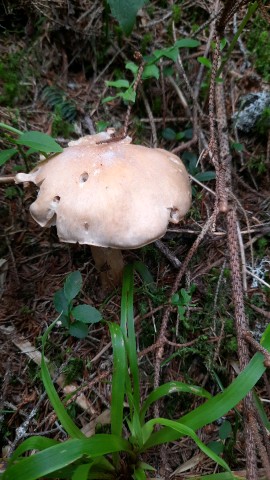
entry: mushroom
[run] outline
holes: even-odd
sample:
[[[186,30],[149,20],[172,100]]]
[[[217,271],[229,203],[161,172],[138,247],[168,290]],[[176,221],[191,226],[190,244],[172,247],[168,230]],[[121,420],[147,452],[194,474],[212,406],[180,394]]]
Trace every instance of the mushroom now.
[[[132,144],[129,136],[119,141],[112,139],[113,129],[99,134],[83,137],[77,141],[72,141],[64,151],[41,162],[28,174],[18,173],[15,178],[16,183],[25,182],[32,182],[39,187],[38,197],[30,207],[30,213],[37,223],[43,227],[56,225],[59,241],[90,245],[96,265],[101,274],[101,280],[104,291],[111,285],[116,285],[122,276],[123,264],[121,249],[135,249],[148,244],[162,237],[165,233],[169,222],[178,223],[188,210],[191,203],[191,188],[187,172],[182,162],[177,156],[161,149],[154,149]]]

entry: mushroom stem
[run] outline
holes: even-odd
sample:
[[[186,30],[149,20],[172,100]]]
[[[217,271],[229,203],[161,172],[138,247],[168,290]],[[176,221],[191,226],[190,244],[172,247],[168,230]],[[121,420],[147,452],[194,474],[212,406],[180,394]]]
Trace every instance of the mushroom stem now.
[[[102,290],[105,294],[111,291],[111,290],[119,285],[122,279],[124,264],[123,258],[121,250],[116,249],[99,247],[95,246],[91,246],[91,250],[95,265],[100,275]]]

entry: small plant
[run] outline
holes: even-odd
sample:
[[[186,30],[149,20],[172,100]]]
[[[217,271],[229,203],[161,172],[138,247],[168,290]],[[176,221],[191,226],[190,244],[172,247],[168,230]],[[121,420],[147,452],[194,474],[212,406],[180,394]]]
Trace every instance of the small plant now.
[[[167,48],[155,50],[152,55],[144,58],[144,67],[142,75],[142,79],[145,80],[151,78],[159,79],[160,75],[159,69],[157,65],[158,62],[162,57],[176,62],[178,57],[178,52],[180,48],[195,48],[199,46],[200,42],[194,39],[185,38],[183,39],[177,40],[173,46]],[[116,95],[107,97],[103,99],[103,103],[111,101],[117,98],[121,98],[125,101],[134,103],[136,99],[136,92],[133,88],[136,81],[139,68],[134,62],[127,62],[125,66],[126,69],[131,71],[134,77],[132,83],[125,79],[120,79],[113,81],[106,81],[106,86],[113,87],[119,91]]]
[[[187,322],[186,323],[186,318],[185,316],[187,308],[194,306],[191,302],[192,298],[192,294],[196,288],[193,284],[187,292],[187,290],[183,288],[177,293],[173,295],[172,300],[172,304],[176,306],[177,306],[178,314],[180,319],[184,324],[187,329],[190,328]]]
[[[38,153],[46,157],[51,153],[59,153],[63,151],[62,147],[50,136],[38,131],[29,131],[23,132],[9,125],[0,122],[0,128],[4,130],[3,136],[12,146],[12,148],[6,149],[0,152],[0,167],[17,154],[23,158],[25,164],[26,170],[29,170],[28,159],[31,154]]]
[[[43,91],[42,96],[45,102],[54,110],[55,114],[59,115],[62,119],[68,122],[71,122],[75,120],[77,115],[77,111],[76,104],[71,100],[67,96],[64,91],[54,86],[46,86]]]
[[[254,386],[265,370],[263,354],[257,352],[247,366],[229,386],[217,395],[213,396],[201,387],[180,382],[170,382],[160,386],[149,394],[145,401],[141,404],[140,380],[133,312],[133,265],[125,268],[123,282],[120,325],[108,322],[113,348],[113,363],[111,413],[111,433],[98,433],[87,439],[70,417],[66,409],[60,400],[50,377],[48,366],[45,360],[45,348],[48,337],[56,322],[51,325],[45,333],[42,340],[42,358],[41,369],[42,379],[49,398],[60,421],[70,437],[67,441],[61,442],[41,436],[34,436],[25,440],[15,451],[5,472],[0,475],[1,480],[36,480],[44,477],[76,480],[101,479],[115,480],[121,478],[128,480],[147,480],[147,471],[155,471],[152,466],[143,462],[143,454],[150,448],[188,436],[194,441],[201,450],[226,471],[226,475],[214,474],[210,476],[212,480],[223,478],[227,480],[236,479],[223,459],[200,440],[195,431],[223,416],[238,404]],[[180,392],[184,392],[206,399],[204,403],[176,421],[163,418],[151,418],[149,410],[152,405],[165,396]],[[69,305],[81,288],[80,276],[75,272],[64,284],[65,303]],[[270,325],[263,334],[261,343],[265,348],[270,349]],[[228,427],[220,431],[220,439],[224,442],[231,434]],[[24,453],[35,449],[39,452],[24,458]],[[128,403],[128,411],[124,410],[125,399]],[[163,427],[154,432],[155,424]],[[123,426],[129,433],[124,435]]]
[[[64,327],[68,330],[69,334],[77,338],[85,338],[88,333],[89,325],[96,323],[102,320],[102,316],[98,310],[91,306],[86,304],[81,304],[73,307],[74,300],[81,290],[82,286],[82,277],[80,271],[75,271],[70,274],[65,281],[64,288],[56,292],[54,296],[54,305],[56,310],[60,315],[59,319]]]

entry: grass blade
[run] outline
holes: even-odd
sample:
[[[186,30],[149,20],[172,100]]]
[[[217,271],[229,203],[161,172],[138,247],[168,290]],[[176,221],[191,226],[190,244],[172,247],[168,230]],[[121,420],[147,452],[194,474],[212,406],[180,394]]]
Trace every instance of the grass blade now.
[[[17,463],[11,465],[4,473],[3,480],[37,480],[53,472],[55,472],[70,465],[77,460],[85,456],[89,458],[93,458],[112,453],[122,451],[130,451],[130,446],[127,441],[114,435],[102,434],[86,439],[72,439],[60,444],[55,445],[29,457],[24,458]],[[11,462],[14,461],[12,456]]]
[[[174,393],[179,392],[185,392],[197,395],[203,397],[207,398],[211,398],[211,394],[204,389],[200,387],[194,385],[190,385],[180,382],[173,381],[162,385],[156,389],[148,396],[143,405],[141,409],[140,416],[141,422],[143,422],[146,412],[151,404],[155,402],[164,396]]]
[[[186,415],[180,418],[178,421],[192,429],[196,430],[216,420],[227,413],[231,409],[237,405],[255,385],[265,370],[264,361],[264,357],[261,353],[257,352],[250,361],[248,365],[230,385],[223,392],[218,394],[205,402],[205,403]],[[177,432],[167,427],[157,432],[153,433],[142,449],[144,450],[158,444],[164,443],[178,439],[182,436]]]
[[[133,381],[133,397],[134,407],[137,412],[139,412],[140,400],[139,371],[138,366],[136,346],[136,338],[134,325],[133,304],[133,266],[129,265],[124,268],[122,293],[121,310],[121,328],[125,339],[130,369]]]
[[[231,472],[229,467],[225,461],[217,455],[208,447],[201,441],[192,428],[189,427],[178,422],[161,418],[157,418],[149,421],[145,426],[145,430],[152,430],[156,424],[160,424],[176,431],[178,435],[185,436],[189,436],[197,445],[201,450],[204,453],[214,461],[221,466],[230,473],[230,479],[235,479]]]
[[[123,409],[125,389],[125,380],[127,372],[126,352],[123,334],[118,324],[109,323],[109,327],[112,341],[113,351],[113,370],[112,391],[111,414],[111,433],[120,436],[122,435],[123,419]]]
[[[43,335],[42,340],[42,349],[41,372],[42,380],[48,396],[51,403],[63,427],[72,438],[80,438],[82,439],[86,437],[75,424],[68,414],[65,408],[60,399],[51,379],[47,364],[45,361],[45,346],[48,336],[55,324],[58,319],[57,318],[50,326]]]

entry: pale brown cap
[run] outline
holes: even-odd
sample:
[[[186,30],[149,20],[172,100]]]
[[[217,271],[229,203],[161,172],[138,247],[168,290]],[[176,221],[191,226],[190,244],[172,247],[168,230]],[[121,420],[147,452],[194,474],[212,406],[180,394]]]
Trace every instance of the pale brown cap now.
[[[59,239],[64,242],[85,244],[116,248],[138,248],[164,236],[169,222],[178,223],[191,206],[191,188],[187,172],[181,160],[176,156],[162,149],[154,149],[132,144],[129,136],[121,141],[109,143],[96,143],[110,138],[111,132],[85,137],[76,142],[71,142],[64,151],[42,162],[29,174],[16,174],[16,182],[32,182],[39,186],[39,192],[37,198],[30,208],[31,215],[42,227],[56,225]]]

